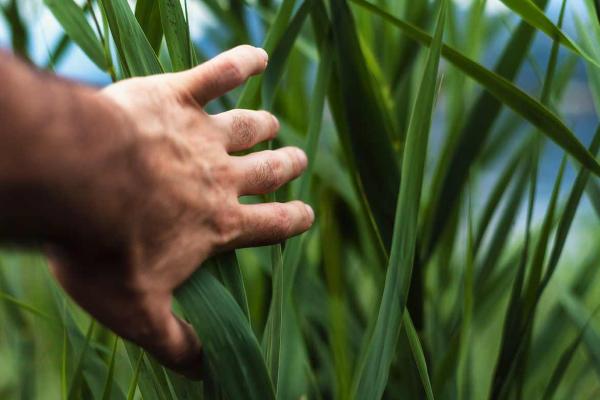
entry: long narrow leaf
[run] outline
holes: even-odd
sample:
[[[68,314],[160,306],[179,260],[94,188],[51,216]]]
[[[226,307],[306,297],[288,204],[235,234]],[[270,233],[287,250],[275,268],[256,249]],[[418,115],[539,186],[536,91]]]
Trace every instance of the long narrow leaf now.
[[[409,289],[416,245],[417,224],[430,126],[434,105],[438,68],[440,58],[447,3],[442,1],[440,7],[434,38],[430,49],[418,94],[411,116],[407,134],[402,169],[402,184],[399,191],[391,252],[382,299],[373,332],[370,338],[356,376],[353,399],[379,399],[383,395],[400,330]]]
[[[102,44],[89,24],[82,9],[72,0],[44,0],[44,4],[50,9],[67,34],[74,42],[78,44],[88,57],[102,70],[106,70],[107,64]]]

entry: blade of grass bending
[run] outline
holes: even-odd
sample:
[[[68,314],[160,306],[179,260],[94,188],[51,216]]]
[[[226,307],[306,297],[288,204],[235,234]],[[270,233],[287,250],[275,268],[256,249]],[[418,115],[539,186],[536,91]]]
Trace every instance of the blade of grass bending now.
[[[413,356],[425,391],[426,397],[429,400],[434,400],[434,396],[430,380],[425,357],[418,335],[409,313],[406,310],[403,316],[404,327],[406,331]]]
[[[355,379],[353,399],[379,399],[383,395],[400,330],[407,299],[415,253],[417,230],[417,223],[429,133],[434,105],[438,69],[440,57],[447,3],[443,0],[441,3],[434,38],[421,79],[421,83],[413,109],[406,138],[406,144],[402,167],[402,183],[399,191],[391,253],[381,302],[373,332],[363,353]]]
[[[121,57],[121,61],[127,66],[127,72],[132,76],[143,76],[163,73],[163,69],[151,45],[145,35],[127,1],[125,0],[99,0],[107,18],[114,41]]]
[[[600,309],[600,306],[597,306],[585,323],[584,327],[581,327],[579,332],[570,345],[565,350],[562,354],[553,372],[542,397],[543,399],[550,400],[554,397],[556,391],[559,386],[562,379],[576,351],[584,337],[588,327],[591,322]]]
[[[392,142],[392,119],[383,102],[383,97],[378,88],[382,86],[376,83],[366,67],[365,57],[362,51],[356,24],[348,4],[346,0],[331,0],[331,27],[334,39],[336,57],[334,63],[336,70],[332,80],[333,87],[329,94],[329,101],[340,138],[348,160],[356,172],[353,176],[358,190],[362,197],[364,210],[378,230],[384,248],[388,251],[392,238],[395,205],[389,199],[397,199],[400,180],[399,166]]]
[[[165,39],[174,71],[180,71],[188,69],[192,67],[192,62],[190,48],[190,44],[188,32],[188,27],[181,4],[180,0],[158,0],[161,21]]]
[[[111,355],[109,362],[108,371],[102,397],[102,400],[110,400],[112,397],[111,392],[112,394],[112,389],[113,383],[115,362],[118,343],[119,341],[118,335],[114,337],[114,342]]]
[[[591,55],[582,49],[564,33],[562,29],[554,24],[535,3],[530,0],[501,0],[506,6],[519,15],[528,23],[533,27],[545,33],[553,40],[558,42],[562,45],[583,58],[600,69],[600,63]]]
[[[73,0],[44,0],[44,3],[53,14],[67,34],[101,70],[106,70],[108,66],[101,41],[96,35],[86,19],[83,9],[76,4]]]
[[[137,21],[138,19],[139,24],[153,49],[158,55],[163,37],[163,27],[161,21],[161,16],[159,7],[159,3],[155,0],[138,0],[136,3],[135,14]]]
[[[218,384],[230,399],[238,398],[267,400],[275,398],[267,367],[261,354],[259,345],[250,327],[248,320],[227,290],[204,268],[199,268],[176,292],[176,297],[189,320],[202,341],[207,370],[205,375]]]
[[[445,45],[442,49],[442,54],[445,58],[482,85],[490,93],[504,104],[512,109],[530,122],[572,156],[580,163],[600,177],[600,163],[590,154],[573,133],[552,111],[499,74],[487,69],[480,64],[470,59],[451,47]],[[431,42],[431,37],[416,27],[390,15],[379,8],[363,0],[349,0],[373,12],[399,28],[406,34],[424,45],[429,46]]]

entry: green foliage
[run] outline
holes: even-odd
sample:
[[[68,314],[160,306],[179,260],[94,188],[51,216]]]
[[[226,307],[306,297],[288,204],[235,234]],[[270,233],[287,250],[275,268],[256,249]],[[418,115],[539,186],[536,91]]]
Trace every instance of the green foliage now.
[[[556,24],[548,15],[549,0],[502,0],[511,10],[499,15],[486,13],[484,0],[463,8],[451,1],[368,0],[218,0],[88,0],[84,2],[43,0],[65,31],[51,47],[46,66],[57,67],[71,41],[113,80],[188,69],[213,51],[203,43],[222,50],[250,40],[268,50],[271,60],[264,75],[250,79],[243,88],[209,105],[211,113],[224,111],[228,104],[270,110],[279,117],[283,129],[270,146],[296,145],[305,148],[310,162],[306,174],[276,194],[277,200],[301,199],[313,205],[317,218],[313,230],[268,249],[244,249],[207,260],[176,293],[176,311],[190,321],[204,344],[203,381],[190,381],[166,369],[137,346],[116,338],[72,303],[51,278],[41,256],[4,250],[0,257],[0,399],[297,399],[301,398],[368,399],[593,398],[600,385],[600,339],[597,320],[600,225],[600,128],[574,124],[563,101],[572,101],[577,63],[585,63],[588,73],[586,87],[600,110],[598,0],[587,0],[585,14],[566,1]],[[15,51],[28,58],[28,35],[19,1],[0,2]],[[200,2],[216,20],[216,28],[207,27],[201,42],[189,36],[196,15],[187,13]],[[563,19],[575,17],[576,35],[563,28]],[[535,37],[541,51],[529,50]]]

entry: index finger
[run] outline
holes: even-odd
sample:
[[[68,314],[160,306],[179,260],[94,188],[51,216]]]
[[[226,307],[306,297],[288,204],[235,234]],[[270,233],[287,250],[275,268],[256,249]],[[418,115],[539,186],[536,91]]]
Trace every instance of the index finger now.
[[[177,85],[183,90],[192,95],[199,104],[204,105],[210,101],[225,94],[244,83],[249,77],[259,74],[265,70],[268,60],[268,56],[265,50],[248,45],[241,45],[222,53],[210,60],[190,70],[176,73],[172,75]]]

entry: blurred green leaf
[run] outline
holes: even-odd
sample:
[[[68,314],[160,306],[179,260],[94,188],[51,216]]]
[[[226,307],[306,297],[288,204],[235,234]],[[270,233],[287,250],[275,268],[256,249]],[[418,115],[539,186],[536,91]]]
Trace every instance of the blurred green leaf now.
[[[505,5],[518,14],[527,22],[532,26],[548,35],[551,39],[556,40],[565,47],[584,58],[589,62],[600,68],[600,65],[596,59],[583,50],[558,27],[551,21],[537,5],[530,0],[501,0]]]
[[[78,44],[88,57],[102,70],[106,70],[108,66],[101,41],[96,35],[89,24],[83,11],[73,0],[44,0],[44,4],[48,7],[68,35],[74,42]]]

